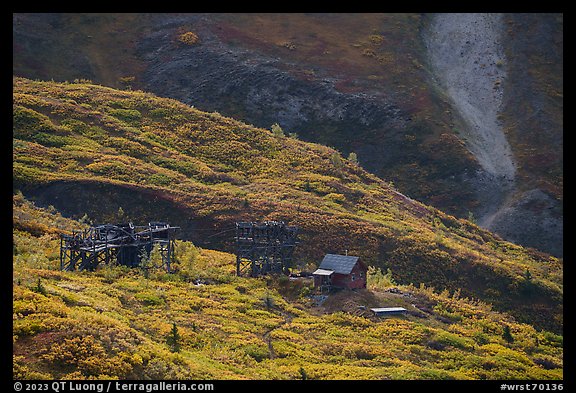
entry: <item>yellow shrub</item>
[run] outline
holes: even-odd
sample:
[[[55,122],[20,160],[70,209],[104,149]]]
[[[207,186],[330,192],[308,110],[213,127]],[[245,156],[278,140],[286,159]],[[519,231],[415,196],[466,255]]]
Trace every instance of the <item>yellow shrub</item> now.
[[[178,36],[178,41],[186,45],[194,45],[198,43],[199,41],[199,37],[193,32],[190,31],[183,33]]]
[[[346,202],[346,198],[343,194],[335,193],[330,193],[326,195],[323,198],[329,201],[331,201],[335,203],[339,203],[340,204]]]

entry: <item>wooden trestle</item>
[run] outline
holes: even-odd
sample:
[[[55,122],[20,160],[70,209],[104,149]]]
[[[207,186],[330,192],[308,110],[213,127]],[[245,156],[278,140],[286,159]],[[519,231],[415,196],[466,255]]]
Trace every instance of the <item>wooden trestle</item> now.
[[[254,277],[270,273],[278,273],[287,272],[288,268],[291,267],[294,248],[297,243],[298,227],[294,226],[288,226],[284,222],[268,221],[263,223],[245,222],[236,222],[236,272],[238,276],[244,275]]]
[[[175,245],[174,233],[180,227],[173,227],[166,223],[158,222],[152,222],[145,226],[135,226],[131,223],[118,225],[106,224],[92,227],[83,231],[74,231],[71,235],[61,234],[60,245],[60,269],[68,271],[83,270],[94,271],[99,264],[116,264],[134,267],[140,265],[143,256],[149,257],[154,245],[158,245],[162,260],[162,266],[167,272],[171,272],[171,263],[174,259]]]

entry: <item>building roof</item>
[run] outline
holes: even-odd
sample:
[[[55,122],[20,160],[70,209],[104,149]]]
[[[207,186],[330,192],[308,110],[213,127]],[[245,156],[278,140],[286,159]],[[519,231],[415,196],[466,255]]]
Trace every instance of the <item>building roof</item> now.
[[[370,310],[374,312],[375,314],[388,313],[402,312],[407,311],[405,308],[401,307],[389,307],[385,308],[371,308]]]
[[[343,274],[350,274],[352,270],[358,261],[360,257],[352,256],[347,256],[332,254],[326,254],[319,267],[319,269],[327,270],[331,270],[336,273]]]
[[[321,269],[320,268],[313,272],[313,275],[328,276],[332,275],[334,272],[333,270],[329,270]]]

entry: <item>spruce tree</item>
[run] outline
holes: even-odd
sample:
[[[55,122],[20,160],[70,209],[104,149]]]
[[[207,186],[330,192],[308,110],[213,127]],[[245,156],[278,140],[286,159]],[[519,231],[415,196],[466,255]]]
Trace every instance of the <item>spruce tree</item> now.
[[[46,290],[42,283],[40,278],[38,278],[36,286],[33,290],[38,293],[44,295],[46,295]]]
[[[508,325],[505,325],[502,337],[509,343],[512,343],[514,340],[514,338],[511,333],[510,328]]]
[[[302,380],[308,380],[308,375],[304,368],[301,366],[299,370],[300,375]]]
[[[170,348],[171,352],[180,352],[180,340],[181,338],[177,327],[175,323],[174,322],[171,330],[166,339],[166,342]]]

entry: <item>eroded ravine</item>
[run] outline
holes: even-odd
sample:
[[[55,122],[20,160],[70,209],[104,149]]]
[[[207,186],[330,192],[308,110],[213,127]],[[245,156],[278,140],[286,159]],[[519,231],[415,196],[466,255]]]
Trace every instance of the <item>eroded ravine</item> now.
[[[478,221],[480,225],[488,228],[502,206],[506,204],[514,187],[516,169],[511,149],[498,118],[502,104],[504,81],[506,77],[505,65],[506,61],[501,44],[502,14],[453,14],[435,14],[424,37],[431,66],[438,83],[442,86],[466,126],[460,132],[469,150],[476,158],[483,171],[475,179],[480,205]]]

